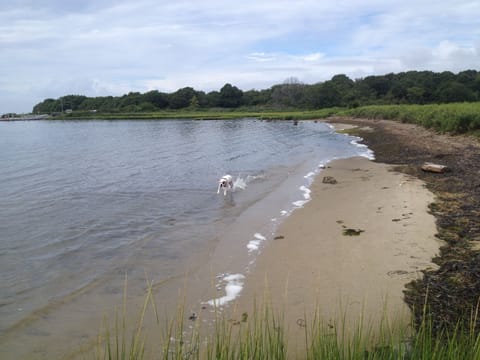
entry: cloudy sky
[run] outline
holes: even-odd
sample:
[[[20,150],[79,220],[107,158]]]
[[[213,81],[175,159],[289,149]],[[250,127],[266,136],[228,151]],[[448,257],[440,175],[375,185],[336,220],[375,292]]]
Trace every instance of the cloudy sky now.
[[[330,79],[333,75],[343,73],[354,79],[369,75],[410,70],[459,71],[470,69],[480,70],[480,1],[476,0],[288,0],[202,0],[0,0],[0,112],[29,112],[35,104],[46,98],[74,94],[91,96],[120,95],[133,91],[145,92],[154,89],[169,93],[187,85],[203,91],[218,90],[228,82],[244,90],[268,88],[291,77],[310,84]]]

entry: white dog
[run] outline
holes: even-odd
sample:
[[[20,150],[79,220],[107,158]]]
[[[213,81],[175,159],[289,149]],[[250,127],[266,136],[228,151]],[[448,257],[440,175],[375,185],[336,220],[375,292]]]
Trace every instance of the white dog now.
[[[217,193],[218,194],[220,193],[221,189],[223,189],[224,195],[225,197],[227,193],[227,191],[232,191],[233,189],[233,178],[232,176],[227,174],[227,175],[222,176],[222,178],[220,178],[218,186]]]

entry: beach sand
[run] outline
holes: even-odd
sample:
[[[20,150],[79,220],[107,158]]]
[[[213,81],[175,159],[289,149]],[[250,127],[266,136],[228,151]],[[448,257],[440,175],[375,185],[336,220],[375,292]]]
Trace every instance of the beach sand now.
[[[433,201],[433,196],[418,179],[393,171],[390,166],[373,162],[362,157],[332,161],[317,177],[311,187],[312,200],[302,208],[296,210],[280,226],[274,239],[270,241],[258,258],[235,308],[239,314],[252,308],[254,301],[261,304],[265,299],[283,316],[289,339],[289,351],[295,351],[296,347],[304,348],[305,327],[310,324],[315,314],[320,315],[323,322],[332,325],[355,323],[362,315],[366,324],[376,324],[387,314],[408,326],[411,314],[403,300],[403,291],[405,284],[421,275],[420,270],[436,266],[430,261],[438,252],[440,242],[435,237],[436,230],[435,219],[428,211],[428,204]],[[323,183],[325,176],[336,179],[336,184]],[[345,235],[349,229],[359,231],[358,235]]]

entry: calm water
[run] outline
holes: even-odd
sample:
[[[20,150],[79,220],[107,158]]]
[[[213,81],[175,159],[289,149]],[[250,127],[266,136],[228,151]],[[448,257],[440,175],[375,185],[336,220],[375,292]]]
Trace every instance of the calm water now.
[[[262,230],[254,228],[268,222],[282,211],[286,214],[295,207],[292,203],[309,197],[302,186],[308,186],[311,178],[304,176],[333,158],[367,154],[369,150],[352,144],[352,138],[335,133],[323,123],[301,122],[295,127],[292,122],[264,122],[251,119],[240,119],[231,121],[49,121],[0,123],[0,345],[2,358],[57,358],[66,353],[58,343],[60,334],[73,343],[89,336],[83,327],[98,326],[103,312],[111,310],[111,298],[121,298],[124,275],[145,285],[146,276],[158,283],[181,276],[187,263],[206,261],[219,243],[219,235],[241,220],[244,214],[279,189],[283,189],[274,202],[261,208],[254,216],[260,223],[242,224],[253,234]],[[218,178],[226,173],[232,174],[245,189],[238,188],[231,198],[216,194]]]

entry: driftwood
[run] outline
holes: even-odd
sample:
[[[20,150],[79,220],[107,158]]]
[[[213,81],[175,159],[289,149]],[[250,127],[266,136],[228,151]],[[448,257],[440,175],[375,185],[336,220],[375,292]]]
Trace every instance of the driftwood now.
[[[334,177],[330,176],[325,176],[322,181],[322,183],[331,184],[336,184],[337,182],[337,181]]]
[[[440,173],[444,173],[448,171],[449,170],[447,166],[443,165],[426,162],[421,167],[422,170],[428,172]]]

